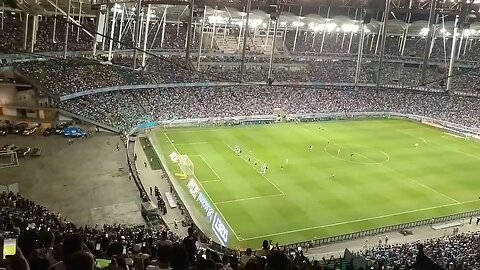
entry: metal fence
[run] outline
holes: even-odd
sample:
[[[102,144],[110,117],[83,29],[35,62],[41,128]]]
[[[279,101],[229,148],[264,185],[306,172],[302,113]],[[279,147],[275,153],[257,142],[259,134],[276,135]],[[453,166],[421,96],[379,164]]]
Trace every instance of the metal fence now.
[[[480,210],[473,210],[473,211],[438,217],[399,224],[377,228],[335,236],[311,240],[282,246],[285,249],[301,247],[314,247],[327,244],[334,243],[334,242],[351,240],[384,233],[403,230],[407,229],[421,226],[430,225],[447,222],[480,215]]]

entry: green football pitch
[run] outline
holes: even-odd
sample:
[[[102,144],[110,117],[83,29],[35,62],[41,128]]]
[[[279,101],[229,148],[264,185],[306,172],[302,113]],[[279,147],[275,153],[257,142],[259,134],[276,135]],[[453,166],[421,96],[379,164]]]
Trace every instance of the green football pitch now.
[[[229,247],[234,248],[258,248],[264,239],[283,244],[287,244],[447,215],[473,210],[480,209],[480,145],[477,141],[464,139],[435,128],[404,120],[383,120],[350,120],[293,124],[282,124],[203,128],[158,129],[153,131],[153,142],[167,161],[166,165],[173,174],[181,172],[177,164],[172,163],[168,156],[172,151],[188,155],[194,165],[194,178],[230,228]],[[187,180],[177,180],[187,192]],[[265,174],[261,172],[261,166],[265,163],[269,167]],[[192,200],[188,202],[200,208],[199,204]],[[241,149],[241,153],[234,152],[236,145]]]

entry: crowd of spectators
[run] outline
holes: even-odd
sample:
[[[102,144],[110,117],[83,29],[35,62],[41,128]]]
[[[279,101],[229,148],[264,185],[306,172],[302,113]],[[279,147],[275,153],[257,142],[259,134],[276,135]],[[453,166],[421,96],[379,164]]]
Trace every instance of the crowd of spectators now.
[[[115,225],[77,226],[63,218],[60,214],[56,214],[49,212],[43,207],[19,195],[10,192],[0,194],[0,229],[3,238],[17,238],[17,248],[16,254],[7,256],[7,260],[0,260],[0,267],[15,270],[45,270],[54,269],[77,270],[91,270],[105,267],[110,270],[158,270],[162,269],[183,270],[191,269],[206,270],[259,270],[267,268],[272,270],[305,269],[319,270],[326,269],[335,269],[339,266],[352,266],[345,261],[331,258],[320,261],[310,260],[300,252],[288,255],[285,251],[273,246],[267,241],[263,241],[263,249],[256,254],[249,248],[241,255],[238,251],[218,252],[211,249],[191,226],[188,230],[188,234],[182,238],[164,226],[158,228],[148,227],[144,225]],[[349,267],[343,269],[353,269]]]
[[[397,90],[382,90],[377,93],[373,88],[361,88],[357,90],[342,87],[330,88],[280,87],[257,86],[209,88],[169,88],[149,89],[133,91],[128,90],[89,95],[62,102],[58,105],[66,110],[124,130],[129,130],[142,122],[190,118],[225,117],[243,115],[271,115],[275,108],[281,108],[287,113],[363,112],[374,112],[383,111],[415,114],[458,123],[469,126],[480,127],[480,104],[477,98],[419,91]]]
[[[0,194],[0,229],[3,238],[17,238],[17,248],[16,255],[7,256],[7,260],[0,260],[0,267],[15,270],[45,270],[54,269],[77,270],[92,270],[96,267],[105,267],[110,270],[157,270],[161,269],[184,270],[259,270],[263,269],[278,270],[296,269],[301,270],[346,269],[442,269],[451,270],[458,269],[465,270],[478,269],[480,265],[480,233],[476,232],[456,234],[433,239],[421,240],[403,244],[379,244],[356,252],[355,256],[365,259],[360,263],[349,256],[343,259],[334,258],[317,260],[307,258],[302,251],[284,250],[272,245],[270,241],[264,240],[261,249],[255,252],[249,248],[241,253],[237,251],[216,251],[209,248],[208,239],[202,239],[191,226],[188,230],[188,235],[181,237],[164,226],[154,228],[143,225],[116,225],[76,226],[57,213],[52,213],[42,206],[19,195],[10,192]]]
[[[31,51],[32,28],[33,16],[30,15],[27,21],[26,15],[14,12],[3,12],[3,28],[0,28],[0,53],[9,53]],[[55,36],[54,35],[54,17],[42,16],[38,16],[38,25],[34,47],[34,51],[37,52],[63,51],[64,49],[66,28],[67,22],[65,18],[60,16],[56,19]],[[91,51],[93,47],[91,38],[83,31],[76,26],[70,24],[68,43],[68,50],[73,51]],[[81,22],[82,26],[89,31],[93,31],[95,25],[95,21],[89,18],[84,18]],[[28,28],[28,33],[27,37],[26,48],[24,48],[25,35],[24,32],[26,21]]]
[[[143,84],[147,84],[151,83],[150,78],[140,71],[135,71],[115,66],[103,64],[97,62],[84,59],[74,59],[67,61],[60,59],[45,61],[33,61],[22,63],[17,66],[18,70],[37,82],[47,90],[54,94],[59,96],[71,93],[84,91],[99,88],[113,86]]]
[[[478,252],[480,249],[480,232],[474,232],[472,233],[462,233],[434,239],[428,239],[424,241],[418,241],[411,243],[389,245],[391,244],[380,245],[358,252],[358,255],[363,256],[371,262],[375,269],[393,269],[402,267],[404,269],[413,269],[417,260],[417,255],[421,248],[425,255],[440,267],[435,269],[446,269],[450,270],[457,269],[476,269],[480,268],[480,257]]]
[[[191,62],[186,63],[182,57],[173,55],[161,57],[148,57],[143,70],[132,70],[133,59],[128,57],[115,57],[112,61],[113,65],[84,59],[54,60],[26,62],[17,64],[17,70],[37,82],[46,89],[58,96],[99,88],[129,85],[147,85],[169,83],[224,82],[238,82],[240,73],[240,58],[228,57],[226,62],[220,62],[224,57],[212,57],[202,60],[202,64],[199,72],[195,70]],[[281,58],[282,60],[273,64],[272,77],[276,82],[298,82],[343,83],[355,83],[355,77],[356,61],[348,60],[337,60],[302,58],[296,58],[292,60]],[[381,85],[397,85],[406,87],[419,86],[442,91],[446,89],[446,82],[447,72],[445,66],[428,67],[426,75],[426,83],[422,82],[421,67],[415,64],[384,62],[381,80]],[[477,95],[480,91],[478,85],[478,72],[473,68],[457,68],[452,79],[452,91]],[[266,82],[268,75],[268,64],[265,57],[248,57],[243,79],[247,82]],[[378,63],[373,61],[363,61],[360,67],[359,83],[375,83],[377,79]]]

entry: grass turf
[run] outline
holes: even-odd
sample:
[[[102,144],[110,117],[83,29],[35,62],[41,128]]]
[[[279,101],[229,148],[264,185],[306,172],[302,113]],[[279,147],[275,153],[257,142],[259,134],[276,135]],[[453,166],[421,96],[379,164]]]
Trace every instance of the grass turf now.
[[[154,131],[154,141],[165,157],[172,173],[180,172],[179,168],[169,160],[168,154],[174,151],[189,155],[195,167],[195,177],[231,228],[229,246],[233,248],[258,247],[265,238],[281,244],[286,244],[331,236],[473,210],[480,209],[478,177],[480,173],[480,145],[476,142],[455,137],[438,129],[403,120],[354,120],[307,123],[205,128],[185,128]],[[268,171],[264,176],[260,172],[260,164],[268,163]],[[243,152],[239,155],[231,149],[237,144]],[[186,189],[187,180],[177,180]]]

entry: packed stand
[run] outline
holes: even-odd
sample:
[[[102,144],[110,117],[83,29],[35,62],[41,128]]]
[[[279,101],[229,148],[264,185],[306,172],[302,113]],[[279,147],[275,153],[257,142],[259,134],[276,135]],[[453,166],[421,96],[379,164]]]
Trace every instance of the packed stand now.
[[[173,56],[148,57],[145,66],[142,70],[132,70],[133,59],[129,57],[114,57],[112,61],[113,65],[83,59],[35,61],[17,64],[17,69],[56,95],[62,95],[104,87],[131,85],[147,85],[169,83],[224,82],[239,82],[241,57],[209,57],[202,59],[200,72],[196,71],[194,60],[186,63],[182,56]],[[273,77],[274,81],[281,82],[355,83],[355,77],[356,61],[342,59],[338,60],[320,59],[315,59],[305,56],[299,56],[292,58],[279,58],[274,60]],[[381,85],[396,85],[405,87],[422,86],[444,92],[446,88],[447,66],[443,65],[427,68],[425,84],[422,80],[422,69],[420,65],[416,64],[389,62],[384,62],[382,72]],[[456,69],[452,78],[452,91],[478,95],[480,91],[478,87],[478,73],[475,68]],[[268,75],[268,57],[247,57],[244,81],[249,82],[266,82]],[[367,58],[361,63],[359,83],[375,83],[377,79],[378,62]],[[142,63],[140,58],[137,63]]]
[[[141,123],[147,121],[234,116],[245,115],[271,115],[275,108],[281,108],[288,113],[366,112],[386,111],[421,115],[480,128],[480,103],[477,98],[416,91],[394,90],[384,90],[377,93],[374,89],[364,88],[357,90],[350,88],[321,88],[287,87],[246,86],[240,87],[205,88],[171,88],[151,89],[135,91],[119,91],[85,96],[69,100],[59,104],[61,108],[123,130],[129,130]]]
[[[17,239],[16,255],[8,255],[6,260],[0,261],[0,267],[17,270],[43,270],[54,269],[77,270],[91,270],[101,268],[121,270],[135,269],[140,270],[157,270],[161,269],[184,270],[190,269],[207,270],[219,269],[226,270],[258,270],[267,268],[274,270],[286,270],[290,267],[315,270],[328,269],[352,269],[350,264],[344,260],[339,260],[332,258],[319,261],[311,261],[300,251],[289,250],[289,254],[265,240],[262,245],[262,249],[255,253],[249,248],[241,256],[236,252],[220,253],[199,245],[201,240],[192,226],[188,230],[188,235],[182,238],[163,227],[158,229],[135,225],[107,225],[91,227],[87,226],[78,227],[62,218],[59,214],[50,213],[43,207],[17,194],[11,193],[1,193],[0,198],[0,228],[5,239],[13,238]]]
[[[31,50],[31,34],[33,17],[30,15],[28,19],[28,31],[26,47],[24,50],[24,31],[26,18],[25,14],[6,11],[3,16],[3,29],[0,27],[0,52],[7,53],[22,52]],[[38,16],[38,29],[34,46],[34,51],[41,52],[62,51],[64,50],[66,27],[67,23],[66,19],[61,16],[57,18],[56,23],[55,40],[53,35],[54,23],[54,16]],[[70,30],[69,29],[68,48],[69,51],[88,51],[92,50],[92,38],[76,26],[69,24]],[[90,32],[94,30],[95,25],[95,21],[85,17],[81,22],[82,26]],[[78,40],[77,38],[78,31]]]
[[[11,53],[16,52],[23,51],[23,28],[24,22],[20,16],[14,12],[2,12],[4,23],[3,24],[3,28],[0,28],[0,53]]]
[[[39,22],[37,36],[34,50],[39,52],[60,51],[64,51],[66,29],[67,23],[66,19],[59,16],[56,21],[56,28],[55,41],[53,35],[54,21],[54,17],[43,17],[39,18]],[[68,44],[67,45],[68,51],[91,51],[93,46],[93,39],[81,29],[79,29],[76,25],[68,24],[69,28]],[[95,27],[95,21],[88,18],[84,19],[79,23],[87,30],[92,33]],[[78,39],[76,38],[78,33]]]
[[[144,84],[154,83],[140,71],[132,71],[132,70],[82,59],[76,59],[68,60],[56,59],[45,61],[31,61],[18,64],[16,68],[24,74],[37,82],[47,90],[56,95],[64,95],[87,90],[113,86]]]
[[[369,260],[372,265],[375,269],[412,269],[417,261],[417,255],[421,248],[424,254],[440,267],[444,269],[480,269],[480,259],[478,252],[480,249],[480,232],[463,233],[436,239],[429,239],[425,241],[419,241],[412,243],[389,245],[382,245],[373,247],[360,252],[358,254]]]

